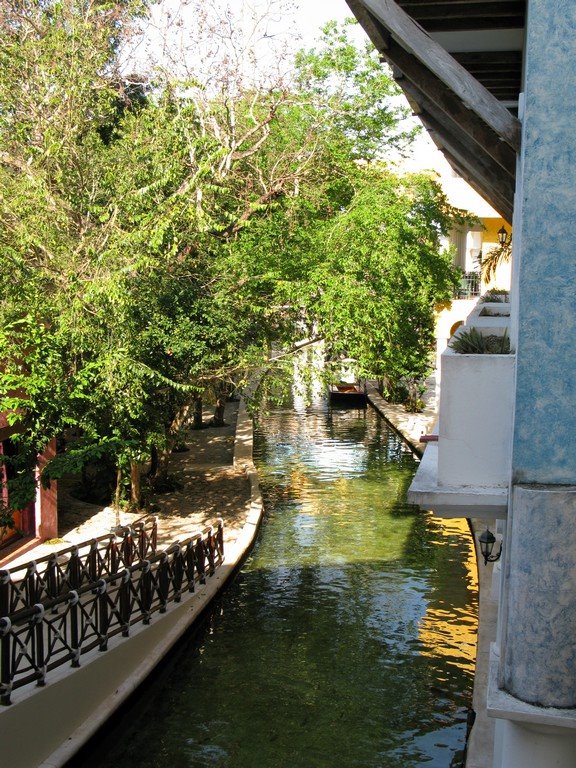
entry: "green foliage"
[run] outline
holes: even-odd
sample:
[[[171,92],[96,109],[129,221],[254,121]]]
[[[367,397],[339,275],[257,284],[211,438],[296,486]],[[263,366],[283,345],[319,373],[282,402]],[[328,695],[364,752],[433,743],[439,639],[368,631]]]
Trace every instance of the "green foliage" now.
[[[470,328],[458,333],[454,339],[449,343],[449,347],[459,354],[510,354],[510,341],[506,331],[503,335],[489,334],[483,335],[476,327],[471,326]]]
[[[194,395],[241,386],[254,370],[291,365],[291,354],[305,339],[324,338],[332,357],[356,357],[363,375],[416,385],[429,370],[432,348],[434,303],[450,297],[455,279],[449,256],[440,250],[440,238],[456,215],[429,178],[396,178],[375,161],[391,147],[402,148],[414,133],[402,125],[405,110],[392,100],[397,87],[372,50],[356,50],[343,28],[328,24],[320,48],[299,54],[292,90],[281,82],[262,90],[237,88],[232,72],[218,72],[219,90],[192,77],[184,83],[168,77],[152,83],[138,76],[126,84],[118,74],[118,49],[134,17],[144,12],[141,2],[85,3],[81,0],[24,4],[11,0],[4,5],[0,33],[0,247],[10,278],[0,283],[0,412],[7,412],[19,450],[10,492],[11,505],[23,506],[34,492],[29,469],[47,442],[72,427],[82,438],[44,470],[45,482],[108,456],[121,469],[147,455],[152,445],[168,451]]]
[[[363,171],[353,203],[335,218],[325,233],[322,260],[316,269],[313,279],[316,285],[314,307],[318,314],[316,324],[334,357],[352,357],[359,361],[360,375],[371,378],[384,378],[397,383],[403,380],[421,380],[430,370],[434,341],[434,304],[450,297],[456,278],[449,255],[440,249],[440,237],[450,225],[450,211],[438,187],[425,177],[397,178],[380,168]]]
[[[317,110],[326,116],[321,128],[336,132],[341,140],[346,138],[349,142],[348,151],[352,159],[372,160],[383,157],[391,147],[405,147],[410,143],[418,129],[407,129],[401,124],[410,111],[392,98],[401,93],[372,45],[368,43],[361,50],[349,39],[348,26],[357,22],[351,21],[340,25],[330,21],[323,29],[319,47],[301,52],[296,56],[297,82],[300,90],[318,101]]]

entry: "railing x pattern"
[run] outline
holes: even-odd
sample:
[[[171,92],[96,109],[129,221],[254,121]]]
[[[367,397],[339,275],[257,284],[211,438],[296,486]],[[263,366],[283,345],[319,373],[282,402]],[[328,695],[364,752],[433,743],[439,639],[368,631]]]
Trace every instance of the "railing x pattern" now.
[[[109,639],[117,635],[129,636],[131,627],[138,622],[149,624],[155,612],[164,613],[171,602],[178,603],[185,592],[194,592],[196,583],[205,583],[208,576],[212,576],[223,561],[223,523],[220,519],[215,529],[211,527],[144,559],[70,589],[65,593],[22,608],[0,618],[0,703],[10,705],[12,691],[33,682],[40,686],[45,685],[47,676],[54,668],[68,663],[73,667],[78,667],[82,656],[94,649],[107,651]]]
[[[51,600],[95,581],[104,576],[116,573],[122,568],[156,553],[157,545],[157,517],[147,516],[127,526],[118,527],[111,533],[66,548],[11,570],[0,570],[0,616],[7,616],[21,609]]]

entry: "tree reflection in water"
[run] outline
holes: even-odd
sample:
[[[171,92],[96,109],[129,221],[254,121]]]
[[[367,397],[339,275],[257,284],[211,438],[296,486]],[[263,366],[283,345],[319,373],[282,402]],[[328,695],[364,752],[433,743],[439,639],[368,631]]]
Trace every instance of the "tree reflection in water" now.
[[[441,521],[405,503],[406,491],[417,465],[412,454],[373,411],[330,411],[323,402],[304,408],[280,407],[261,417],[256,442],[256,456],[267,513],[257,545],[236,580],[218,602],[202,630],[192,635],[136,712],[122,723],[122,740],[113,741],[109,755],[82,766],[158,768],[162,766],[248,768],[447,768],[461,765],[471,693],[475,652],[476,608],[475,564],[470,536],[465,522]]]

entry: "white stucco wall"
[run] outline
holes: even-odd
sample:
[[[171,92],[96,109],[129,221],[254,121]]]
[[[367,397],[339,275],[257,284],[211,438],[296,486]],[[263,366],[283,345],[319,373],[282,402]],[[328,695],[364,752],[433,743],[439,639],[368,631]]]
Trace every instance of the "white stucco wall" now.
[[[509,481],[512,422],[513,388],[515,355],[460,354],[447,347],[441,357],[441,379],[438,454],[438,486],[507,486]]]

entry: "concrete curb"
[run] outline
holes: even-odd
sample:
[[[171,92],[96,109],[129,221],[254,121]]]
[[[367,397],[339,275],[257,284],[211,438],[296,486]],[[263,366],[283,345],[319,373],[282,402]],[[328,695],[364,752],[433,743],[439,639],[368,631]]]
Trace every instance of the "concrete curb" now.
[[[374,408],[420,458],[423,454],[424,445],[419,442],[421,435],[431,433],[437,418],[434,401],[427,404],[423,412],[419,413],[409,413],[402,404],[391,404],[382,397],[373,383],[367,382],[367,389],[368,400]]]
[[[193,625],[238,569],[253,545],[263,516],[263,507],[257,474],[252,458],[253,424],[242,401],[238,413],[234,463],[243,466],[249,479],[251,491],[250,508],[244,525],[235,541],[228,543],[225,549],[225,561],[212,578],[182,599],[180,604],[171,604],[165,615],[155,614],[151,626],[134,625],[129,641],[116,637],[111,640],[109,650],[103,653],[91,652],[82,659],[82,666],[78,669],[63,667],[53,671],[46,686],[42,688],[25,687],[14,692],[12,705],[0,709],[0,743],[2,747],[2,763],[13,768],[60,768],[73,757],[138,687],[188,629]],[[36,730],[30,728],[30,723],[41,723],[42,727]]]

